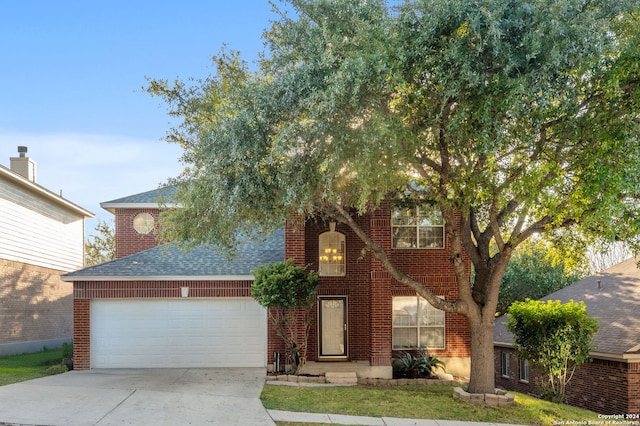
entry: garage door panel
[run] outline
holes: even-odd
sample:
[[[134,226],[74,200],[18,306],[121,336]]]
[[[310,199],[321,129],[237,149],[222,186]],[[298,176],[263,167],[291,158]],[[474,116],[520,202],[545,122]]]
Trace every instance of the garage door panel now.
[[[170,300],[144,299],[140,300],[96,300],[92,302],[91,319],[91,364],[93,368],[232,367],[264,367],[266,363],[266,311],[252,299],[177,299]]]

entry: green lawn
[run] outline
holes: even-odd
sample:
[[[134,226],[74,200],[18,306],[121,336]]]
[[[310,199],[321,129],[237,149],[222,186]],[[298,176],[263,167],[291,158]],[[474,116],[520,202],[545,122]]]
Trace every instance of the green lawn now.
[[[413,418],[510,423],[530,425],[552,425],[556,422],[571,420],[576,421],[599,420],[596,413],[561,404],[556,404],[515,393],[516,404],[510,407],[492,408],[475,406],[453,399],[452,386],[414,385],[387,387],[296,387],[272,385],[265,385],[261,398],[265,408],[289,411],[325,413],[363,416]],[[278,423],[283,426],[288,423]]]
[[[20,355],[0,357],[0,386],[46,376],[52,373],[51,366],[61,364],[62,354],[62,349],[44,350],[40,352]],[[58,369],[56,373],[61,372]]]

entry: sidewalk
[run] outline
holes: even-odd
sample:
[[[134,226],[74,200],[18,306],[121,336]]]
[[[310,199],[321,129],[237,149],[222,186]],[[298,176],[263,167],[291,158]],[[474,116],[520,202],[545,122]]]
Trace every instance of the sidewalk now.
[[[515,426],[507,424],[479,422],[471,422],[456,420],[437,420],[415,419],[407,419],[403,418],[354,416],[334,414],[305,413],[281,411],[277,410],[266,410],[274,421],[280,421],[304,423],[319,423],[349,425],[380,426]]]

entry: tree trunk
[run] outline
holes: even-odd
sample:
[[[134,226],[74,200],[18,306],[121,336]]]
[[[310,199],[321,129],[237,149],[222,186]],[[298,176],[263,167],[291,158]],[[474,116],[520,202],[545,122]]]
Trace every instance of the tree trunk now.
[[[468,393],[495,393],[494,359],[493,336],[493,317],[491,318],[469,318],[471,345],[471,369]]]

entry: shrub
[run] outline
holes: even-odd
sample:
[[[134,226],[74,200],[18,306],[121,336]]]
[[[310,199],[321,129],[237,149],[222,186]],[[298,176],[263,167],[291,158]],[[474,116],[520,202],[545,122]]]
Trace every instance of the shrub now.
[[[532,366],[542,374],[542,380],[538,383],[542,397],[555,402],[564,402],[566,385],[570,381],[577,366],[587,361],[594,346],[593,337],[598,330],[598,320],[588,316],[584,302],[577,303],[572,300],[564,304],[557,300],[547,302],[528,300],[524,302],[515,302],[509,309],[509,319],[505,327],[515,335],[515,348],[518,357],[529,361]]]
[[[292,364],[296,374],[305,362],[309,332],[312,320],[311,310],[315,302],[315,296],[319,281],[317,273],[307,272],[304,268],[294,265],[293,260],[289,259],[284,262],[279,262],[254,269],[252,273],[255,277],[252,287],[252,297],[261,305],[267,308],[268,315],[274,326],[277,333],[284,341],[289,351],[288,362]],[[298,324],[300,317],[302,321],[302,331]]]
[[[73,370],[73,343],[63,343],[62,346],[62,364],[65,365],[68,370]]]
[[[446,372],[445,363],[434,356],[429,355],[427,350],[426,355],[422,349],[417,350],[418,356],[414,356],[409,352],[404,352],[395,356],[393,363],[394,377],[401,378],[401,377],[412,378],[430,378],[434,376],[434,372],[439,368]]]

